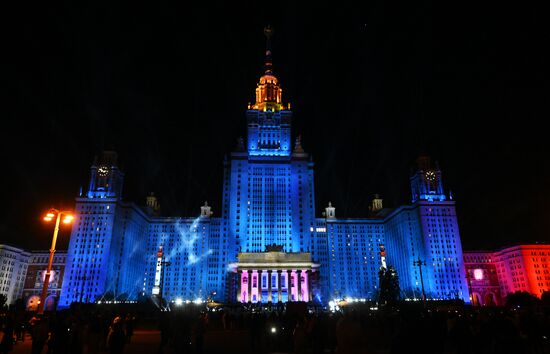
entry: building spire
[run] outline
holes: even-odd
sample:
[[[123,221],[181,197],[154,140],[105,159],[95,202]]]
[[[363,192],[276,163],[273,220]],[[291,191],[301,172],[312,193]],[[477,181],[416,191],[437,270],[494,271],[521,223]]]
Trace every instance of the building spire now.
[[[271,75],[273,74],[272,67],[272,63],[271,42],[271,38],[273,34],[273,30],[270,25],[267,25],[264,29],[264,34],[266,37],[266,49],[265,58],[264,73],[267,75]]]
[[[264,28],[264,34],[266,37],[266,47],[264,68],[264,72],[260,79],[256,89],[256,97],[255,104],[249,107],[254,110],[278,112],[284,109],[282,102],[282,89],[279,84],[278,80],[273,74],[272,65],[271,39],[273,35],[273,30],[269,25]]]

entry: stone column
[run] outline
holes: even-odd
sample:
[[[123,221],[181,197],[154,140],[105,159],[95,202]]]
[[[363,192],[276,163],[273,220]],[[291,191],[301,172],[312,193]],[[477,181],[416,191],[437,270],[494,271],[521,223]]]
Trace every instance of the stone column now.
[[[247,302],[250,303],[252,302],[252,272],[253,272],[252,270],[248,270],[247,273],[248,273],[248,277],[247,282],[248,280],[248,287]]]
[[[272,270],[267,270],[268,276],[268,303],[271,303],[272,301],[272,295],[271,286],[272,288],[271,280],[271,276]]]
[[[302,301],[301,290],[301,270],[297,270],[296,272],[297,278],[297,301]]]
[[[311,279],[313,272],[311,269],[307,271],[308,296],[308,300],[311,302],[313,302],[312,289],[312,283]]]
[[[278,276],[278,302],[282,302],[282,289],[281,278],[282,270],[277,270]]]
[[[291,288],[292,280],[292,270],[287,270],[287,288],[288,302],[292,302],[292,286]]]
[[[261,303],[262,301],[262,270],[258,270],[258,279],[257,284],[258,288],[258,303]]]
[[[306,302],[309,300],[308,297],[308,291],[309,289],[307,288],[308,280],[308,275],[307,270],[303,270],[302,273],[301,273],[304,279],[304,281],[302,285],[302,291],[300,292],[303,292],[302,299],[302,301]]]
[[[241,302],[241,290],[242,274],[242,270],[238,270],[237,273],[237,290],[236,299],[238,303]]]

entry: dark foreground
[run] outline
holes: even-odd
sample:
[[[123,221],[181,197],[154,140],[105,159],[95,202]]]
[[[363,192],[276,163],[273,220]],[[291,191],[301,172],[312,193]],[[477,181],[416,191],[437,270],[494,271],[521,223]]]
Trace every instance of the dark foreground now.
[[[9,313],[2,317],[3,341],[12,328],[14,337],[21,339],[6,353],[68,353],[72,354],[105,353],[312,353],[323,353],[439,353],[443,354],[476,353],[550,354],[550,312],[544,309],[462,308],[428,309],[405,307],[399,309],[374,311],[362,307],[348,308],[339,313],[279,312],[254,313],[241,308],[210,312],[198,307],[189,306],[162,313],[148,314],[125,312],[115,308],[91,307],[51,313],[41,319],[31,314]]]

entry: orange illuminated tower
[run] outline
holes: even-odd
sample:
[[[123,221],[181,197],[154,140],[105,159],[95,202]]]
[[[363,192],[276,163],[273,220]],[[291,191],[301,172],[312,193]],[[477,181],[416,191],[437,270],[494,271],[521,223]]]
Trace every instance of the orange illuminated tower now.
[[[260,77],[260,79],[256,89],[256,103],[250,108],[259,111],[270,111],[277,112],[284,109],[282,102],[282,89],[279,84],[278,79],[274,76],[272,66],[271,39],[273,32],[271,27],[268,26],[263,30],[266,37],[266,54],[264,68],[264,75]]]

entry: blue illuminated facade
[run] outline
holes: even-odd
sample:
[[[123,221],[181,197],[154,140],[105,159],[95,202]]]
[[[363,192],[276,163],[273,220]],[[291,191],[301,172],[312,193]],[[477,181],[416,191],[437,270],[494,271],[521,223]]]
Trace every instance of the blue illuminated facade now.
[[[336,217],[336,208],[329,204],[321,217],[316,217],[312,158],[302,148],[300,138],[291,136],[292,114],[289,104],[282,104],[282,89],[272,71],[271,51],[268,39],[264,74],[256,87],[256,102],[246,110],[247,139],[241,139],[237,147],[224,162],[222,208],[220,217],[214,217],[209,206],[205,204],[197,216],[186,218],[158,216],[158,204],[154,196],[148,197],[146,208],[122,201],[121,196],[124,174],[117,168],[117,155],[107,151],[91,166],[88,192],[76,198],[76,217],[71,235],[64,281],[59,306],[66,307],[76,301],[94,302],[110,299],[135,299],[140,295],[151,295],[158,279],[159,249],[163,248],[162,260],[168,263],[162,268],[163,296],[169,301],[203,299],[210,296],[219,301],[234,301],[235,287],[229,265],[236,262],[239,252],[264,252],[269,244],[282,246],[284,252],[307,252],[319,267],[313,298],[315,302],[326,303],[330,300],[344,298],[375,299],[378,291],[378,273],[381,266],[381,245],[385,247],[387,264],[397,268],[403,297],[421,298],[420,268],[414,262],[421,259],[425,292],[429,298],[469,300],[454,202],[444,194],[441,170],[426,157],[419,158],[415,172],[410,176],[412,204],[385,210],[381,199],[375,197],[369,217],[348,219]]]

